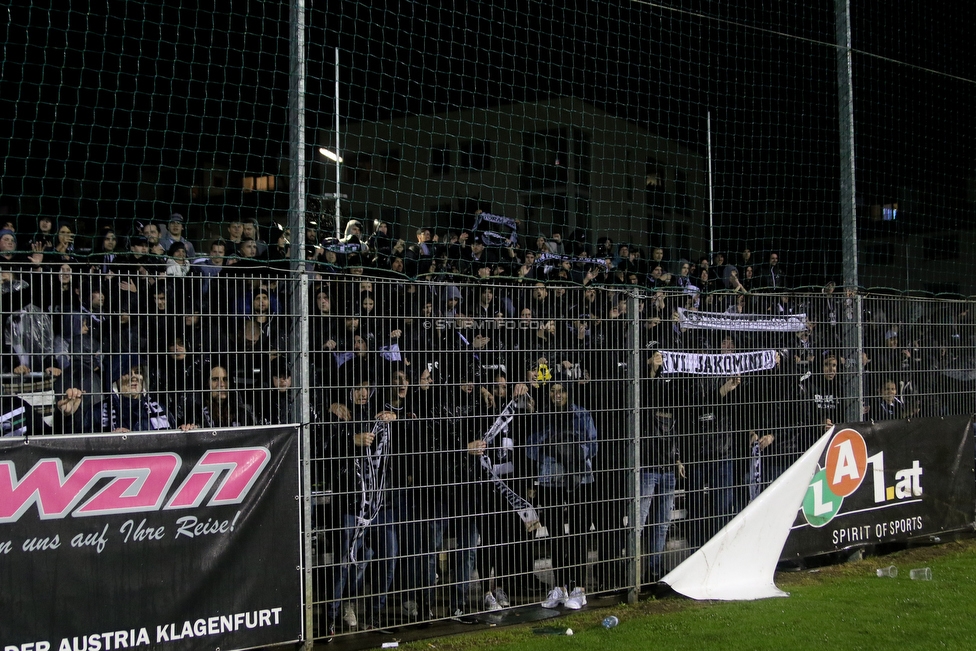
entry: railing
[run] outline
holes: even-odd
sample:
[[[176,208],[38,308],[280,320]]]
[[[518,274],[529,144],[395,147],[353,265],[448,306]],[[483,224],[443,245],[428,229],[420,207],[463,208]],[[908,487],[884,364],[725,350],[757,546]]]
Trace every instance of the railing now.
[[[317,637],[350,634],[376,627],[477,615],[526,604],[573,607],[581,602],[579,591],[637,593],[689,555],[796,459],[831,422],[971,413],[975,387],[973,302],[856,293],[708,294],[615,286],[591,288],[515,281],[462,284],[342,275],[301,277],[244,267],[210,278],[128,277],[122,274],[24,272],[25,283],[3,294],[2,392],[23,396],[45,419],[32,433],[92,433],[116,430],[239,427],[260,423],[301,423],[306,442],[310,604]]]

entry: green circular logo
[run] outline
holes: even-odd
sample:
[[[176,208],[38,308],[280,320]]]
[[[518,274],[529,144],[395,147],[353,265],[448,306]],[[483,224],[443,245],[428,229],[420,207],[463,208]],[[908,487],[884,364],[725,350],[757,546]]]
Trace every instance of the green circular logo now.
[[[805,518],[812,527],[819,528],[831,521],[839,511],[843,503],[844,498],[835,494],[829,486],[825,469],[820,469],[813,477],[804,498],[802,508]]]

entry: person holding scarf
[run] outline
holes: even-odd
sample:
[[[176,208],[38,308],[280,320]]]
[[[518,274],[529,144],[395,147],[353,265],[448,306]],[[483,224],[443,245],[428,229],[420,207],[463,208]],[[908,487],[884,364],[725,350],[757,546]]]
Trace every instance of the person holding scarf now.
[[[197,427],[190,423],[179,424],[167,408],[148,392],[139,356],[127,354],[115,356],[110,365],[111,392],[102,399],[87,416],[84,428],[86,432],[108,432],[119,433],[161,431],[179,429],[186,431]]]
[[[332,403],[329,409],[331,430],[325,455],[330,465],[334,507],[339,515],[339,545],[331,598],[326,615],[326,636],[332,638],[336,631],[336,622],[345,598],[360,596],[362,582],[368,570],[375,585],[369,595],[369,616],[362,629],[381,629],[383,624],[381,620],[395,572],[398,544],[390,492],[393,487],[391,458],[394,445],[390,424],[397,418],[397,414],[384,408],[377,398],[373,369],[362,363],[353,362],[344,370],[348,375],[342,385],[352,387],[344,401]],[[359,620],[343,612],[343,619],[350,628]]]

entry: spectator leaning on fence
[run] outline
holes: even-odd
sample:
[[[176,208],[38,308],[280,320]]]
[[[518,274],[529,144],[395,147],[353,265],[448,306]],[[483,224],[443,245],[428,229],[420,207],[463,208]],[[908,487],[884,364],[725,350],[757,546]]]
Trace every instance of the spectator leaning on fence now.
[[[140,364],[140,358],[134,355],[120,355],[113,358],[110,367],[111,393],[107,394],[91,413],[85,427],[86,431],[118,433],[169,430],[178,428],[185,430],[194,429],[194,424],[178,423],[169,410],[147,391],[144,372]]]
[[[575,404],[570,395],[572,382],[557,376],[547,387],[548,401],[537,415],[536,424],[527,442],[527,457],[536,463],[541,521],[548,531],[555,585],[541,605],[546,608],[564,607],[575,610],[587,604],[583,571],[585,567],[591,526],[594,518],[593,463],[598,451],[598,436],[593,419],[589,411]]]

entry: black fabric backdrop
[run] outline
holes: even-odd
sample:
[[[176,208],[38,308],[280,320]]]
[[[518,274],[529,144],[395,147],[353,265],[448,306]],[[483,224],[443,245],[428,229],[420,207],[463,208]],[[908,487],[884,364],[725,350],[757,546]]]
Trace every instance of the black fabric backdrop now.
[[[65,642],[90,651],[125,648],[232,649],[296,640],[301,637],[300,517],[297,429],[279,427],[229,431],[201,431],[84,437],[37,437],[30,439],[0,439],[0,648],[35,642],[34,650],[59,649]],[[184,495],[184,506],[170,506],[175,495]]]

